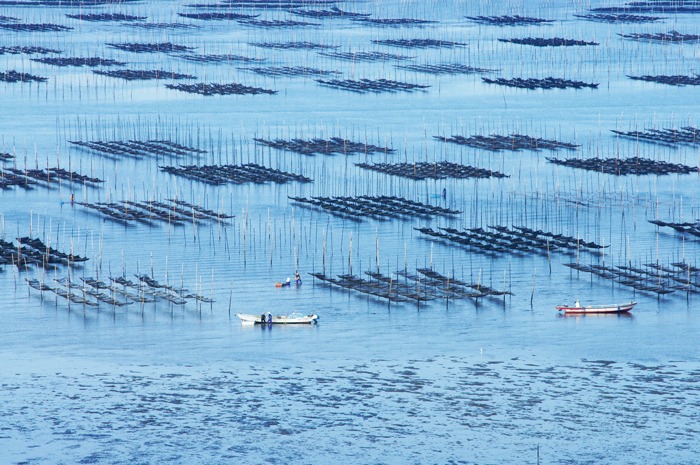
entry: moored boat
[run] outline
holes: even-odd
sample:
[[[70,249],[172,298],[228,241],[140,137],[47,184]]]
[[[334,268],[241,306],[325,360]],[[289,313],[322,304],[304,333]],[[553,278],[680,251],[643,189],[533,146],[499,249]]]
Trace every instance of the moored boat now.
[[[625,313],[630,311],[638,302],[631,302],[620,304],[587,305],[581,305],[578,300],[572,305],[557,305],[556,309],[567,314],[592,314],[615,313]]]
[[[243,324],[310,324],[317,323],[318,315],[314,314],[305,315],[298,313],[292,313],[288,315],[273,315],[269,314],[265,315],[264,313],[260,315],[239,313],[237,315]]]

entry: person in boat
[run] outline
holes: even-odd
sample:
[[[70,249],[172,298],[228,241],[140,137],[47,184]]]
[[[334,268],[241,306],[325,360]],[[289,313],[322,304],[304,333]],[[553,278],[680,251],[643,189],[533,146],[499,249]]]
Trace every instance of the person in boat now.
[[[271,323],[272,325],[273,319],[271,312],[268,312],[267,317],[267,321],[270,325]]]
[[[579,308],[581,307],[579,299],[576,299],[574,306],[574,307]]]
[[[286,280],[285,285],[289,286],[291,283],[290,277],[287,277]]]
[[[298,270],[295,274],[295,280],[297,285],[303,284],[302,283],[301,278],[299,273]]]
[[[264,311],[261,315],[260,320],[262,324],[266,323],[266,317]]]

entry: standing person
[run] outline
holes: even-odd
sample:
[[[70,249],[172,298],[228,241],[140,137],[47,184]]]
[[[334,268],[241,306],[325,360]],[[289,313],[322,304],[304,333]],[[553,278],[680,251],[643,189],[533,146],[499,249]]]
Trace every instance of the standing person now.
[[[267,320],[268,324],[272,324],[273,320],[273,318],[271,312],[268,312],[267,316]]]
[[[301,278],[298,271],[295,274],[295,278],[297,286],[302,284]]]
[[[72,192],[70,195],[70,204],[73,205],[74,201],[74,195]]]

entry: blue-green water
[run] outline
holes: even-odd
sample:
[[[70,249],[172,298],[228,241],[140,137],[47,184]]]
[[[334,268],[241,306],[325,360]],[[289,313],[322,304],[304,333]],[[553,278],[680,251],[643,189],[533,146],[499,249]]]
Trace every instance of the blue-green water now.
[[[611,132],[698,126],[699,89],[631,80],[627,75],[697,74],[699,43],[658,43],[622,39],[619,34],[669,32],[700,34],[696,14],[663,13],[661,21],[639,24],[594,22],[575,17],[598,5],[558,1],[526,3],[336,2],[338,9],[380,17],[436,20],[424,26],[379,27],[342,18],[308,19],[281,9],[217,9],[261,15],[258,19],[308,21],[318,26],[275,28],[182,18],[176,13],[198,11],[181,2],[146,1],[88,8],[0,6],[0,15],[26,23],[55,23],[75,28],[65,32],[19,32],[0,28],[0,46],[40,46],[62,50],[62,57],[104,57],[128,63],[124,68],[164,70],[198,76],[191,82],[236,83],[278,91],[275,95],[201,96],[165,88],[171,80],[129,81],[98,75],[86,67],[61,67],[30,61],[40,55],[0,54],[0,71],[15,70],[49,78],[45,83],[0,83],[0,152],[16,156],[4,168],[32,169],[58,166],[106,181],[100,188],[76,184],[0,191],[2,240],[36,236],[56,249],[90,258],[82,266],[20,270],[8,263],[0,274],[0,463],[390,463],[537,463],[538,447],[540,463],[698,463],[697,426],[700,415],[697,295],[679,291],[661,297],[563,266],[571,262],[615,267],[684,262],[697,267],[698,244],[694,236],[655,226],[647,220],[695,221],[697,175],[615,176],[554,165],[546,157],[639,157],[698,166],[698,145],[658,145],[617,137]],[[512,292],[506,297],[390,304],[380,299],[323,285],[308,273],[344,274],[377,271],[408,284],[397,272],[428,267],[449,277]],[[481,228],[520,225],[608,245],[596,253],[483,254],[426,238],[415,227]],[[146,273],[161,283],[185,288],[215,302],[155,303],[91,307],[27,287],[28,278],[59,288],[57,278],[135,278]],[[294,197],[391,195],[462,211],[453,217],[352,221],[291,202]],[[68,201],[72,192],[77,202],[162,201],[173,197],[236,217],[224,222],[124,226]],[[314,183],[207,185],[161,172],[162,166],[251,163],[309,176]],[[339,72],[338,79],[386,79],[431,86],[424,91],[359,94],[317,84],[312,76],[267,78],[244,68],[254,66],[304,66]],[[434,75],[397,68],[397,61],[349,61],[322,55],[316,50],[279,50],[252,44],[291,41],[335,45],[343,52],[380,52],[407,55],[411,64],[455,63],[494,70],[487,74]],[[505,173],[508,178],[415,180],[384,175],[354,166],[359,162],[408,163],[450,161]],[[108,158],[79,148],[68,141],[166,139],[208,151],[200,157]],[[332,137],[394,148],[394,154],[309,156],[264,147],[252,140]],[[578,151],[487,151],[441,142],[433,136],[514,134],[578,143]],[[194,54],[232,54],[263,60],[262,64],[192,62],[175,53],[129,53],[106,44],[168,42],[191,47]],[[554,305],[576,299],[594,303],[638,301],[631,315],[571,318],[557,315]],[[598,89],[528,90],[485,84],[480,77],[559,78],[599,83]],[[321,324],[309,327],[242,327],[235,313],[318,313]],[[196,27],[143,29],[120,22],[92,22],[65,17],[80,12],[143,15],[148,23],[181,23]],[[545,25],[504,27],[477,24],[463,17],[509,14],[556,20]],[[598,46],[536,47],[498,41],[525,37],[557,37],[598,42]],[[372,43],[383,39],[437,39],[468,44],[460,47],[402,48]],[[305,283],[299,287],[274,287],[298,269]]]

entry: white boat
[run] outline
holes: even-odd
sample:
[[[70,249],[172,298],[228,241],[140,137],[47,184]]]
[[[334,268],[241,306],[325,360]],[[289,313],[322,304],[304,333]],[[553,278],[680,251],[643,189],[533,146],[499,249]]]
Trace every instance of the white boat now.
[[[592,314],[615,313],[625,313],[630,311],[638,302],[631,302],[620,304],[587,305],[581,305],[578,300],[572,305],[557,305],[556,309],[567,314]]]
[[[279,315],[263,314],[259,315],[238,313],[237,315],[243,324],[308,324],[317,323],[318,315],[314,314],[305,315],[298,313],[292,313],[288,315]]]

